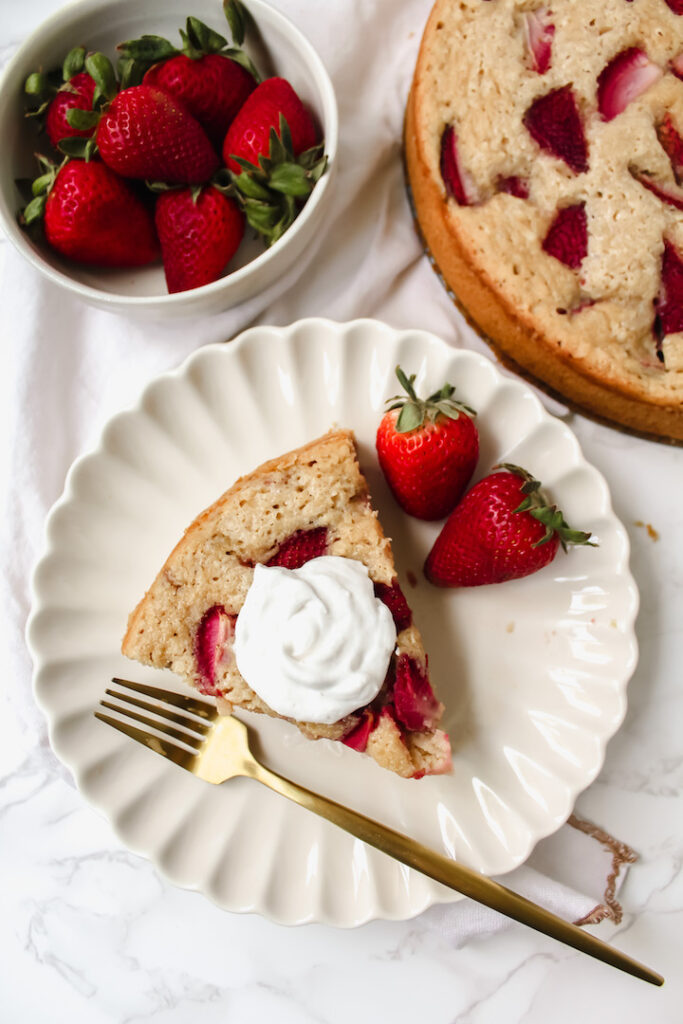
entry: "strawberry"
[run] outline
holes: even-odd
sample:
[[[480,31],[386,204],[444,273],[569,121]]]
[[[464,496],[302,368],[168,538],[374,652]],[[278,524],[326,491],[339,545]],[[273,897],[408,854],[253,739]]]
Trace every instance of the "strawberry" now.
[[[236,615],[228,614],[222,605],[214,605],[204,613],[195,633],[194,652],[197,669],[197,683],[202,692],[208,695],[220,695],[216,683],[219,666],[225,660],[230,642],[234,637]]]
[[[506,193],[518,198],[525,199],[529,198],[529,185],[526,179],[516,176],[501,177],[498,178],[496,183],[497,191]]]
[[[542,243],[542,249],[572,269],[577,269],[581,264],[587,253],[588,242],[587,233],[587,221],[584,202],[559,209]]]
[[[50,104],[47,110],[46,123],[46,130],[52,144],[56,147],[63,138],[74,136],[87,137],[91,136],[95,130],[94,126],[82,130],[74,129],[67,120],[67,112],[72,109],[91,110],[95,91],[95,83],[91,76],[84,71],[72,77],[66,85],[62,87]]]
[[[380,422],[376,437],[376,447],[381,468],[397,501],[406,512],[420,519],[431,520],[442,518],[452,510],[469,482],[478,458],[478,433],[472,418],[474,410],[453,399],[454,387],[447,383],[426,400],[418,399],[414,389],[415,374],[408,378],[398,366],[395,373],[408,396],[396,396],[388,401],[392,403]]]
[[[239,246],[244,232],[244,216],[236,203],[209,185],[204,187],[186,188],[165,191],[156,199],[155,224],[160,243],[167,285],[170,293],[193,289],[217,280]]]
[[[402,653],[396,661],[396,675],[392,694],[396,718],[403,726],[412,731],[428,731],[434,728],[440,717],[443,707],[434,695],[426,672],[413,657]]]
[[[219,161],[209,139],[200,125],[183,107],[160,90],[148,85],[131,86],[117,94],[99,121],[96,134],[96,140],[102,160],[114,171],[126,177],[159,180],[170,183],[189,184],[200,184],[208,180],[217,168]]]
[[[671,334],[683,333],[683,260],[672,243],[665,239],[662,264],[660,293],[657,302],[657,313],[655,331],[661,337]]]
[[[651,192],[661,201],[679,210],[683,210],[683,190],[675,186],[655,181],[648,172],[641,171],[630,165],[629,170],[632,176],[645,188]]]
[[[397,633],[409,627],[412,622],[412,612],[404,595],[397,579],[390,584],[375,582],[374,587],[375,596],[389,608],[395,623]]]
[[[85,68],[87,58],[84,47],[78,47],[71,50],[67,55],[60,70],[46,73],[36,72],[28,76],[25,83],[25,91],[31,102],[39,104],[29,112],[28,116],[37,117],[42,122],[52,145],[56,147],[63,138],[77,135],[83,137],[93,135],[94,123],[82,130],[74,130],[67,119],[68,110],[91,111],[96,91],[96,82]]]
[[[556,28],[551,20],[551,14],[545,7],[540,7],[532,11],[526,13],[524,20],[524,29],[528,52],[528,65],[530,69],[544,75],[551,65],[552,43]]]
[[[458,152],[457,141],[457,135],[453,126],[448,124],[442,134],[440,148],[440,171],[446,190],[447,195],[454,198],[459,205],[464,206],[474,205],[479,202],[480,198],[474,181],[463,165]]]
[[[327,548],[327,527],[317,527],[310,530],[300,530],[289,536],[280,546],[276,554],[267,562],[267,566],[280,566],[290,569],[297,569],[312,559],[326,554]]]
[[[70,259],[97,266],[128,267],[144,265],[158,258],[159,248],[151,215],[132,187],[99,161],[68,160],[57,168],[44,158],[40,158],[44,173],[34,183],[34,198],[23,211],[22,220],[26,226],[43,217],[45,237],[51,247]]]
[[[564,161],[577,174],[588,170],[587,146],[579,112],[571,86],[567,85],[541,96],[534,101],[524,115],[523,123],[541,149]]]
[[[556,506],[549,506],[540,489],[540,484],[525,470],[510,464],[502,464],[476,484],[465,496],[448,519],[427,558],[424,571],[427,578],[437,586],[473,586],[502,582],[534,573],[552,561],[561,543],[565,551],[568,544],[589,544],[590,534],[570,529]]]
[[[368,739],[375,726],[375,716],[369,708],[365,708],[359,723],[353,727],[349,733],[342,737],[342,742],[353,749],[363,753],[367,746]]]
[[[311,116],[291,85],[283,78],[271,78],[264,81],[251,93],[229,128],[222,147],[223,158],[227,168],[227,187],[236,191],[250,225],[261,234],[268,244],[273,244],[293,222],[300,208],[325,170],[327,160],[316,140],[317,133]]]
[[[671,9],[674,14],[679,15],[683,15],[683,0],[665,0],[667,6]]]
[[[675,180],[678,185],[683,185],[683,139],[677,130],[669,113],[668,112],[656,127],[657,138],[670,160]]]
[[[599,75],[597,92],[598,108],[604,119],[609,121],[618,115],[631,103],[662,77],[662,69],[648,58],[644,51],[636,47],[632,47],[618,54],[610,61]]]
[[[124,84],[146,84],[160,89],[182,104],[202,126],[215,146],[219,149],[230,124],[248,96],[256,86],[258,76],[252,63],[242,50],[228,48],[226,39],[194,17],[188,17],[185,30],[180,30],[183,46],[181,51],[162,37],[148,35],[120,44],[117,49],[121,52],[124,72]]]
[[[262,82],[248,98],[226,135],[222,149],[224,160],[229,169],[238,174],[243,166],[238,162],[238,158],[258,167],[260,157],[269,155],[271,128],[279,133],[280,116],[284,117],[289,129],[293,154],[296,156],[316,145],[316,130],[311,116],[290,84],[283,78],[273,77]]]

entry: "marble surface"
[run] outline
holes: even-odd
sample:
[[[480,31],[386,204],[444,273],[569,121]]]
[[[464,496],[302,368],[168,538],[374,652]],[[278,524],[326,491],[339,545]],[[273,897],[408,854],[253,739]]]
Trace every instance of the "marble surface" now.
[[[59,496],[68,464],[96,434],[104,418],[127,401],[145,381],[111,383],[94,375],[75,384],[88,398],[82,405],[88,428],[56,445],[52,473],[34,502],[11,488],[12,457],[18,443],[17,422],[6,413],[19,358],[13,346],[20,324],[4,321],[0,361],[3,501],[27,509],[20,531],[4,540],[3,551],[20,544],[18,557],[3,567],[3,647],[11,656],[1,695],[0,734],[0,1017],[10,1023],[67,1020],[74,1024],[147,1020],[168,1024],[222,1021],[249,1024],[273,1019],[280,1024],[333,1024],[382,1018],[402,1024],[418,1016],[431,1024],[483,1024],[621,1020],[629,1024],[648,1019],[664,1024],[680,1021],[683,985],[680,967],[683,926],[683,814],[681,808],[683,709],[683,602],[683,489],[680,450],[633,439],[578,416],[568,417],[589,459],[604,473],[632,544],[632,569],[642,593],[637,629],[641,659],[629,687],[629,711],[620,732],[611,740],[600,778],[578,799],[577,812],[631,845],[640,855],[620,895],[625,917],[619,926],[603,924],[596,933],[664,973],[668,983],[658,991],[514,925],[454,949],[433,913],[402,923],[375,922],[350,932],[316,926],[287,930],[260,918],[222,913],[199,896],[167,886],[149,864],[120,846],[105,821],[84,803],[47,743],[44,726],[30,699],[30,665],[18,628],[29,608],[25,567],[41,550],[44,510]],[[396,215],[396,230],[412,253],[406,265],[387,265],[386,280],[397,275],[425,298],[418,309],[380,280],[374,294],[303,311],[337,316],[378,315],[399,326],[422,326],[444,333],[455,314],[413,240],[394,149],[389,209]],[[344,20],[362,7],[368,30],[380,31],[392,12],[391,0],[329,4],[337,34],[310,18],[313,2],[282,0],[276,4],[304,27],[333,71],[349,55],[338,41]],[[0,60],[4,64],[18,44],[58,4],[51,0],[27,0],[3,7]],[[416,0],[395,30],[403,40],[401,86],[407,84],[428,2]],[[0,271],[3,283],[17,276],[16,257],[0,241]],[[388,114],[400,134],[400,95]],[[154,374],[160,367],[150,358],[145,365]]]

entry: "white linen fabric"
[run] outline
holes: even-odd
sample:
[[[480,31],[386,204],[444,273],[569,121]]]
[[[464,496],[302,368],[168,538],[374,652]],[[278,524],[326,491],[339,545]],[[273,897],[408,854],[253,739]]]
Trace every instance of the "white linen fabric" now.
[[[282,325],[313,314],[343,321],[368,315],[397,327],[429,329],[452,344],[491,354],[457,312],[424,255],[414,227],[404,185],[401,148],[403,114],[421,31],[430,9],[430,0],[351,0],[320,5],[311,0],[273,0],[307,34],[327,65],[336,89],[340,113],[339,170],[332,209],[316,255],[300,277],[296,270],[265,293],[240,307],[212,317],[160,322],[143,321],[93,309],[46,282],[3,239],[0,290],[3,335],[0,407],[2,418],[2,508],[0,593],[9,714],[21,724],[22,740],[50,771],[61,771],[47,745],[45,724],[31,697],[31,662],[23,640],[30,603],[29,585],[32,568],[42,550],[45,515],[61,493],[71,461],[93,446],[107,418],[134,402],[149,380],[178,365],[201,344],[226,341],[248,326],[260,323]],[[603,895],[611,871],[622,877],[609,844],[568,825],[538,846],[526,866],[505,877],[506,884],[571,920],[581,920],[603,903],[605,916],[618,917],[618,905]],[[428,910],[433,922],[458,944],[504,925],[502,917],[464,900],[460,904]],[[559,406],[543,398],[556,414]]]

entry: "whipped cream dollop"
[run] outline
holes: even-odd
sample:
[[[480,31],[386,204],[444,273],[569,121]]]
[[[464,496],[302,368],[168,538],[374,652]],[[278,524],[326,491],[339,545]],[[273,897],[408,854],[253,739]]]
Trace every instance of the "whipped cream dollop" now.
[[[255,565],[253,580],[235,625],[234,653],[238,669],[251,688],[278,714],[304,721],[329,725],[374,699],[382,687],[396,641],[396,628],[390,611],[376,596],[366,567],[361,562],[337,556],[316,557],[295,570],[275,566]]]

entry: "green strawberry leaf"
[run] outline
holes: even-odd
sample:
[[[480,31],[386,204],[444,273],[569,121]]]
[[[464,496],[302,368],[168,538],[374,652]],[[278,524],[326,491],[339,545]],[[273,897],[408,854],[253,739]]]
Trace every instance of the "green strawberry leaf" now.
[[[66,113],[66,120],[69,126],[77,130],[87,130],[95,126],[99,121],[100,115],[97,111],[91,110],[83,110],[79,108],[70,108]]]
[[[24,90],[27,95],[40,99],[44,96],[48,86],[47,77],[43,74],[39,72],[34,72],[27,77],[24,86]]]
[[[186,33],[192,47],[199,51],[199,56],[222,51],[227,45],[227,39],[211,29],[194,16],[188,16],[186,24]]]
[[[406,433],[421,426],[423,422],[424,418],[423,412],[417,404],[412,402],[406,402],[401,409],[395,428],[398,433]]]
[[[90,53],[85,59],[85,69],[95,81],[96,88],[93,99],[94,106],[103,101],[108,101],[114,98],[118,90],[115,73],[112,65],[108,58],[102,53]]]
[[[51,170],[35,178],[31,184],[32,196],[37,197],[43,195],[50,189],[55,177],[54,170]]]
[[[256,175],[243,171],[239,176],[231,172],[231,182],[239,191],[244,196],[248,198],[266,201],[272,200],[272,193],[267,187],[258,181]]]
[[[323,160],[326,164],[327,159],[324,155],[322,142],[302,152],[298,157],[299,162],[306,170],[311,170]]]
[[[408,378],[400,366],[397,366],[395,372],[400,384],[408,394],[410,398],[416,401],[417,397],[414,388],[414,384],[416,377],[415,373]]]
[[[312,185],[304,169],[296,163],[282,163],[272,169],[269,182],[271,188],[286,195],[297,197],[308,196],[312,190]]]
[[[20,222],[27,226],[42,218],[44,214],[47,198],[47,194],[43,194],[36,197],[29,202],[20,215]]]
[[[63,63],[62,70],[62,74],[64,82],[69,82],[73,77],[83,71],[85,65],[86,49],[83,47],[74,47],[67,55]]]
[[[270,236],[278,220],[279,211],[271,205],[255,200],[249,200],[245,203],[244,210],[248,222],[256,231]]]
[[[159,36],[146,34],[137,39],[124,42],[118,45],[117,49],[123,57],[143,62],[148,65],[160,62],[178,54],[180,51],[167,40]]]
[[[89,161],[95,153],[97,148],[94,138],[88,138],[75,136],[73,137],[67,137],[60,140],[57,147],[61,152],[70,157]]]
[[[141,84],[148,66],[145,62],[137,60],[131,57],[120,56],[117,61],[116,69],[120,87],[120,91]]]
[[[240,46],[243,44],[247,28],[251,19],[249,15],[240,0],[224,0],[223,5],[224,14],[228,22],[233,40]]]

